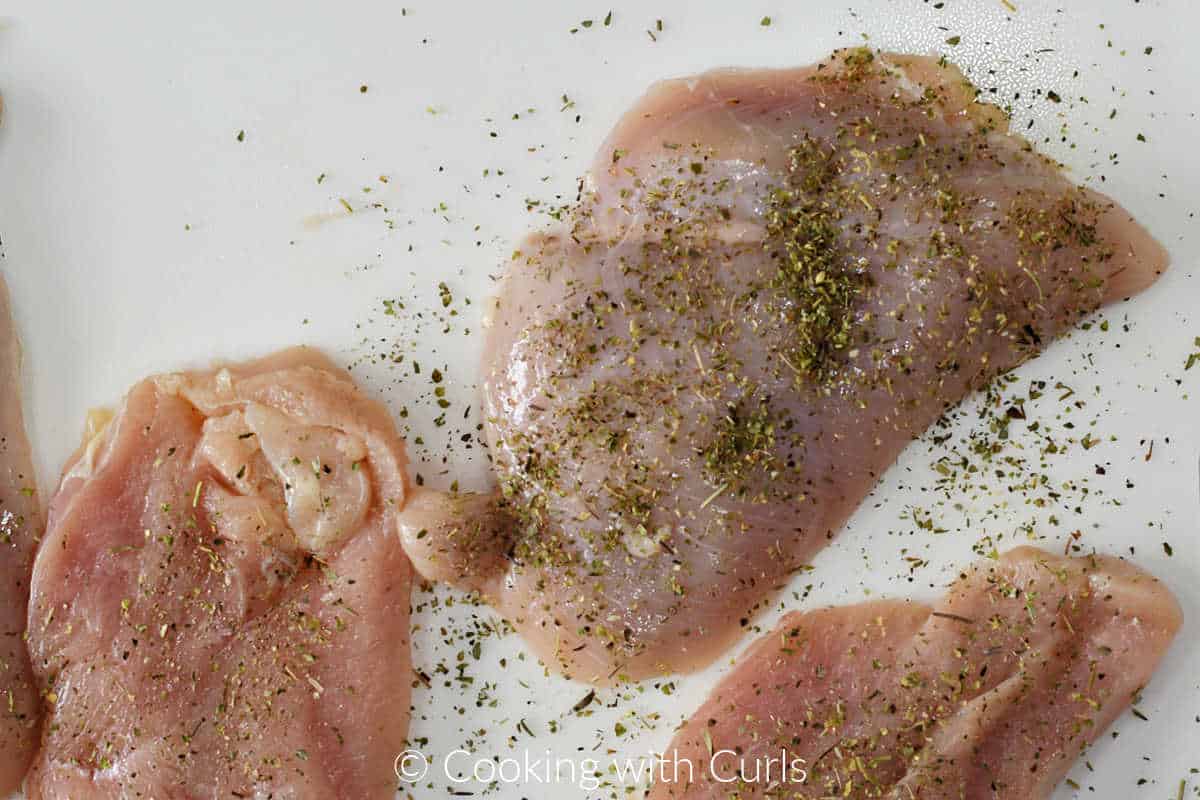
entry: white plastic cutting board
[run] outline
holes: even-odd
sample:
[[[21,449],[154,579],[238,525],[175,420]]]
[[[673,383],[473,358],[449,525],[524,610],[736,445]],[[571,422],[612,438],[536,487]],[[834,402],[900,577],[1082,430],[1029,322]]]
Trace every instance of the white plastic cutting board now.
[[[1052,426],[1072,420],[1101,443],[1048,460],[1045,473],[1059,498],[1040,508],[1016,494],[973,498],[959,510],[935,497],[937,448],[921,442],[889,473],[849,527],[760,623],[764,630],[782,610],[888,595],[934,596],[989,535],[1002,548],[1027,539],[1027,525],[1044,547],[1061,550],[1073,530],[1083,548],[1129,555],[1172,585],[1189,619],[1173,651],[1136,706],[1078,764],[1057,797],[1171,799],[1200,793],[1200,548],[1197,544],[1200,369],[1183,370],[1200,330],[1198,108],[1200,6],[1187,0],[767,0],[460,3],[428,0],[335,3],[208,0],[202,3],[9,0],[0,9],[0,240],[27,356],[26,403],[44,492],[76,442],[87,407],[113,403],[132,382],[151,372],[252,355],[297,342],[320,345],[399,411],[404,406],[415,470],[431,485],[484,486],[486,466],[479,447],[444,449],[475,423],[461,418],[475,391],[479,311],[499,265],[523,230],[539,221],[525,202],[570,199],[576,178],[620,112],[653,80],[721,66],[805,64],[840,46],[859,44],[948,55],[1014,109],[1014,123],[1084,179],[1117,197],[1169,247],[1174,267],[1153,290],[1104,314],[1109,330],[1081,332],[1020,371],[1021,386],[1038,377],[1071,385],[1084,408],[1050,398],[1030,407]],[[413,741],[430,762],[429,776],[403,791],[434,799],[455,791],[501,798],[637,797],[612,774],[593,792],[565,766],[592,757],[601,767],[660,751],[730,662],[679,680],[669,698],[656,685],[599,695],[584,717],[571,711],[588,689],[545,675],[514,635],[498,635],[494,617],[450,592],[418,590],[414,658],[431,682],[415,692]],[[563,760],[555,782],[454,783],[444,772],[446,756],[457,769],[491,757]],[[412,359],[447,375],[451,424],[436,428],[427,378],[410,375]],[[458,312],[443,335],[438,282],[450,288]],[[394,347],[408,356],[403,367],[362,361]],[[406,303],[396,317],[384,313],[384,298]],[[938,534],[915,524],[928,513]]]

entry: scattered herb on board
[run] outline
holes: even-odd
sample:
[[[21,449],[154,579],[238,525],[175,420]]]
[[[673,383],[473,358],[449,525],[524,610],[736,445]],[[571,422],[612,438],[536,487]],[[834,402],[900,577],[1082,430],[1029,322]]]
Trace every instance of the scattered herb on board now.
[[[1185,361],[1184,370],[1186,371],[1191,369],[1198,362],[1200,362],[1200,337],[1194,337],[1193,346],[1197,348],[1197,351],[1190,354]]]

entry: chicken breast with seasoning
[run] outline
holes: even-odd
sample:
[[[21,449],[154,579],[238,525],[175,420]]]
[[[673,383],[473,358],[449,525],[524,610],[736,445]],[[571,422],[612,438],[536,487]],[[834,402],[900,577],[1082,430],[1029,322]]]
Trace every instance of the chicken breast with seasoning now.
[[[657,84],[619,123],[584,183],[582,198],[554,229],[529,237],[515,254],[492,310],[483,366],[485,424],[500,488],[495,497],[421,494],[404,520],[405,546],[422,574],[479,592],[514,623],[549,665],[580,680],[598,683],[690,670],[710,662],[735,641],[746,621],[830,540],[905,446],[968,393],[1031,357],[1103,303],[1118,301],[1148,286],[1166,268],[1166,252],[1110,198],[1076,185],[1008,128],[1000,110],[976,101],[975,91],[956,68],[936,60],[859,50],[841,51],[817,66],[791,70],[725,71]]]
[[[295,348],[261,360],[202,372],[159,375],[135,385],[111,420],[93,414],[85,444],[67,466],[50,508],[47,534],[36,558],[29,620],[30,649],[49,719],[26,789],[31,798],[391,798],[397,785],[392,762],[405,745],[411,685],[409,626],[411,568],[396,536],[396,513],[405,500],[405,450],[384,407],[366,398],[348,376],[315,351]]]
[[[1151,576],[1121,560],[1099,556],[1067,559],[1026,546],[969,568],[934,607],[887,600],[790,615],[751,648],[684,727],[667,750],[650,800],[792,799],[825,797],[902,800],[1041,800],[1048,798],[1084,749],[1124,712],[1152,675],[1182,623],[1181,611],[1172,594]]]
[[[20,346],[12,318],[8,289],[0,278],[0,392],[4,393],[0,401],[0,797],[5,797],[18,788],[32,758],[37,742],[40,705],[24,639],[30,576],[34,553],[43,530],[43,520],[38,500],[30,450],[24,427],[21,401]]]

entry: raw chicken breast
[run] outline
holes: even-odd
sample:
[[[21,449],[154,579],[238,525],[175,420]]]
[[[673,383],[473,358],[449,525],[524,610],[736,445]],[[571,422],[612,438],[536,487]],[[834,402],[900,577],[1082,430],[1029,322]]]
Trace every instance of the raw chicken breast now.
[[[1079,755],[1131,702],[1153,673],[1183,620],[1173,595],[1150,575],[1111,557],[1064,558],[1025,546],[969,569],[934,608],[914,603],[886,601],[790,615],[752,647],[685,726],[668,749],[650,800],[713,800],[731,798],[889,798],[893,800],[1036,800],[1048,797]]]
[[[522,243],[495,302],[483,363],[485,422],[501,490],[495,499],[422,494],[402,520],[406,548],[422,574],[478,591],[512,621],[548,664],[578,679],[598,683],[692,669],[710,662],[734,641],[744,623],[828,542],[907,443],[972,390],[1027,359],[1093,309],[1147,287],[1166,266],[1166,252],[1111,199],[1073,184],[1007,128],[999,110],[979,103],[960,72],[931,59],[852,50],[804,70],[718,72],[657,85],[620,121],[587,178],[582,202],[564,214],[561,227]]]
[[[30,649],[50,717],[28,784],[29,798],[391,798],[397,783],[392,762],[404,746],[410,709],[411,674],[409,644],[410,566],[396,537],[396,512],[405,500],[405,452],[386,410],[363,395],[347,375],[311,349],[294,349],[262,360],[206,372],[163,375],[136,384],[112,420],[95,419],[84,447],[68,465],[50,510],[47,535],[35,562],[29,627]]]
[[[5,797],[18,788],[32,758],[37,742],[40,706],[24,640],[26,613],[33,556],[43,529],[29,444],[24,429],[21,405],[20,347],[11,315],[7,285],[0,278],[0,392],[4,393],[0,400],[0,797]]]

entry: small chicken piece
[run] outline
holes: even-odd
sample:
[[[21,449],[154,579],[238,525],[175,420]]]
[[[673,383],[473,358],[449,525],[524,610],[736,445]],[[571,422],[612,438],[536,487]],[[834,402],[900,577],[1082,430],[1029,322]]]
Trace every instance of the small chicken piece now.
[[[1008,133],[1000,110],[979,103],[960,71],[934,59],[851,50],[804,69],[718,72],[656,85],[617,125],[584,184],[583,199],[555,231],[534,235],[521,246],[495,301],[483,362],[484,423],[501,490],[494,499],[423,494],[402,521],[406,548],[421,574],[477,591],[514,623],[548,665],[578,679],[599,684],[699,668],[731,646],[747,620],[830,540],[905,446],[971,391],[1024,361],[1092,310],[1147,287],[1167,265],[1166,252],[1111,199],[1073,184],[1024,140]]]
[[[48,531],[35,562],[29,628],[30,650],[50,717],[28,783],[29,800],[69,798],[391,798],[395,791],[394,758],[403,750],[410,711],[409,620],[411,568],[396,536],[396,514],[406,495],[405,451],[385,407],[365,397],[348,376],[315,351],[299,348],[246,364],[150,378],[132,388],[116,416],[100,427],[68,465],[50,508]]]
[[[1109,557],[1065,558],[1024,546],[967,570],[935,607],[890,600],[788,615],[773,632],[756,642],[685,726],[667,751],[650,800],[803,799],[821,797],[903,800],[1045,800],[1081,753],[1123,712],[1154,673],[1182,622],[1179,604],[1155,578],[1123,561]]]
[[[20,347],[12,318],[7,285],[0,278],[0,392],[4,393],[0,400],[0,797],[5,797],[18,788],[32,758],[37,742],[40,705],[24,639],[31,570],[35,551],[44,526],[38,499],[29,443],[24,428],[21,401]]]

